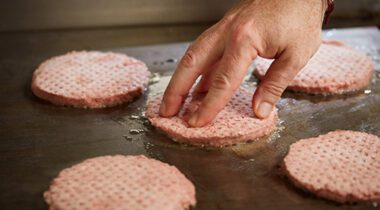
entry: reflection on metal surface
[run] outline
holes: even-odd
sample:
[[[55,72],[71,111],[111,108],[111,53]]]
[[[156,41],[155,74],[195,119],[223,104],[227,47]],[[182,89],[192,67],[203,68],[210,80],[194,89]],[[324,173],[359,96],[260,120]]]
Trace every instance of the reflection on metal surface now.
[[[149,87],[148,100],[156,97],[163,94],[165,89],[169,82],[171,78],[171,76],[161,76],[159,82],[153,84]]]
[[[149,81],[149,85],[151,85],[159,82],[160,80],[160,74],[158,73],[152,73],[150,78]]]
[[[143,129],[131,129],[130,128],[129,133],[135,135],[136,134],[140,134],[146,131]]]
[[[333,38],[337,31],[337,29],[329,29],[331,30],[327,30],[325,33],[325,38],[329,38],[329,39]]]
[[[140,119],[140,116],[136,115],[131,115],[129,118],[129,119],[134,120]]]

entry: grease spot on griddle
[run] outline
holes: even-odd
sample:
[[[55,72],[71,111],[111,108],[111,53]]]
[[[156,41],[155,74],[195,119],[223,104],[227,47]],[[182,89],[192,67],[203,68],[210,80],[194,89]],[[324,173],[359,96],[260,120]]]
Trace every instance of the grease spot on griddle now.
[[[149,80],[149,85],[151,85],[159,82],[161,77],[159,73],[152,73]]]
[[[146,131],[143,129],[131,129],[130,128],[129,133],[133,135],[144,133]]]

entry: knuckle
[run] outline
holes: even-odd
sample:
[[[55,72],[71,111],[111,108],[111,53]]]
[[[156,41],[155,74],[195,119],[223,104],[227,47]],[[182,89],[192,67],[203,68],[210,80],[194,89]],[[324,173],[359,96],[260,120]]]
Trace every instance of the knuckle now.
[[[232,22],[235,16],[233,13],[226,13],[223,18],[219,21],[221,24],[226,24]]]
[[[217,75],[216,73],[214,80],[212,82],[212,87],[218,90],[222,90],[224,91],[229,90],[233,90],[233,88],[228,75],[227,73],[218,73]]]
[[[193,49],[191,48],[193,47],[190,47],[182,58],[180,64],[182,66],[186,68],[191,68],[195,66],[195,62],[196,62],[195,58],[195,54]]]
[[[235,15],[233,14],[225,14],[225,16],[219,20],[216,24],[211,27],[213,29],[217,32],[220,33],[225,33],[224,31],[228,29],[231,25],[232,24],[235,17]]]
[[[223,17],[220,21],[222,23],[229,23],[233,22],[234,18],[235,20],[236,13],[237,8],[234,8],[230,10],[225,13]]]
[[[242,23],[236,23],[233,27],[233,31],[231,37],[233,43],[240,43],[244,40],[249,37],[250,31],[251,29],[250,24],[244,22]]]
[[[281,96],[285,88],[277,83],[268,83],[268,84],[262,87],[262,92],[263,90],[264,94],[269,94],[273,99],[274,100],[270,102],[275,102],[276,99]]]

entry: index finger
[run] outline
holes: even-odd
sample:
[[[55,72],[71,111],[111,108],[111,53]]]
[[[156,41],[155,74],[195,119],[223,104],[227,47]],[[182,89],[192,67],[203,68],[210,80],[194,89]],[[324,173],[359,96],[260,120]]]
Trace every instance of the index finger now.
[[[242,46],[243,47],[233,48],[227,49],[221,61],[221,64],[217,70],[211,84],[207,94],[203,100],[197,111],[191,116],[188,122],[190,126],[195,127],[200,127],[205,125],[214,119],[217,115],[225,106],[229,101],[239,86],[245,75],[249,66],[256,55],[256,53],[248,53],[246,47]]]
[[[165,91],[159,112],[161,116],[165,117],[169,117],[177,114],[184,99],[187,95],[190,89],[196,80],[202,72],[206,68],[210,66],[219,59],[222,53],[223,47],[222,43],[220,43],[219,34],[212,31],[207,31],[202,35],[191,45],[182,58]]]

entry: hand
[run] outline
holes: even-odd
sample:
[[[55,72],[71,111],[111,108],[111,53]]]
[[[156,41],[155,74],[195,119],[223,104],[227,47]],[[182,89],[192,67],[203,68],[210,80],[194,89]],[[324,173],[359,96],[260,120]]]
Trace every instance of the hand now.
[[[176,115],[189,91],[198,77],[203,76],[195,91],[207,93],[197,111],[193,113],[188,122],[190,126],[197,127],[203,126],[212,121],[228,102],[241,83],[251,62],[258,56],[275,59],[268,71],[256,90],[252,100],[252,108],[257,117],[264,118],[268,116],[284,90],[300,70],[308,61],[319,47],[321,40],[321,28],[324,9],[324,0],[246,0],[241,2],[227,13],[224,18],[200,35],[189,48],[181,60],[164,94],[163,101],[160,108],[160,115],[164,117]]]

